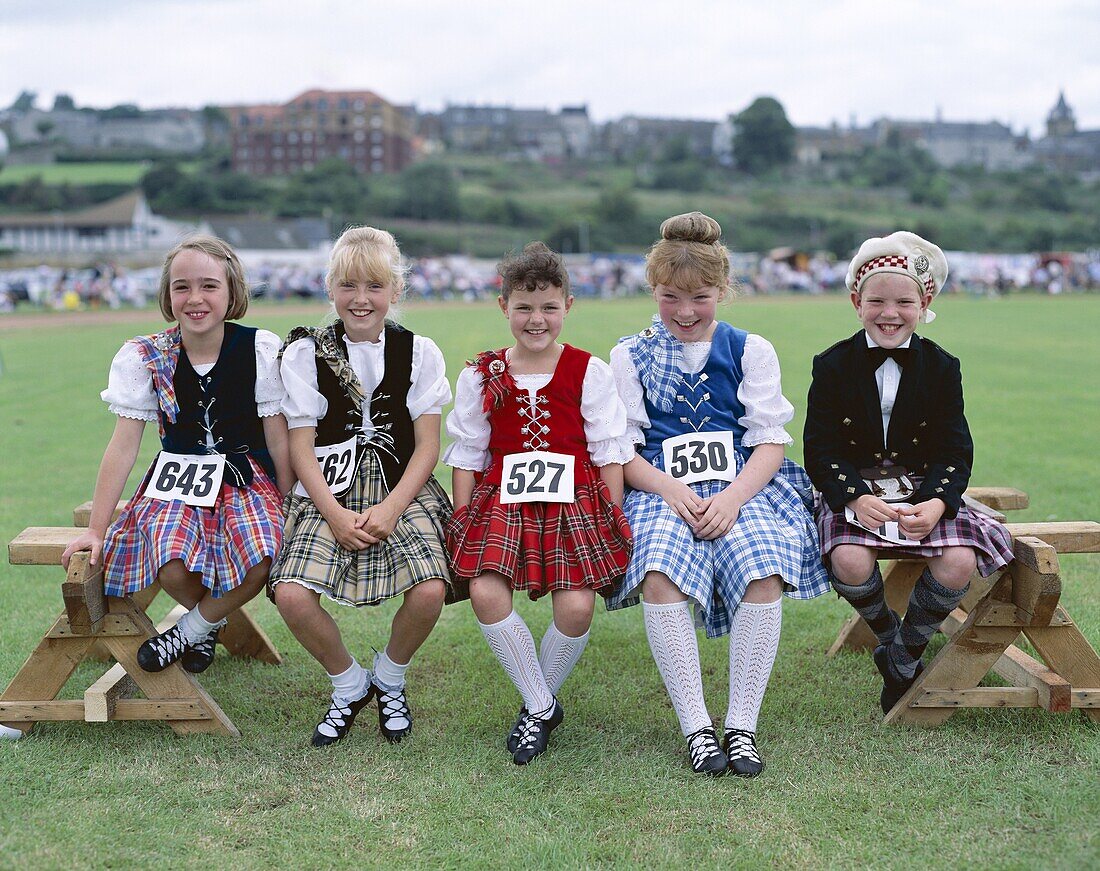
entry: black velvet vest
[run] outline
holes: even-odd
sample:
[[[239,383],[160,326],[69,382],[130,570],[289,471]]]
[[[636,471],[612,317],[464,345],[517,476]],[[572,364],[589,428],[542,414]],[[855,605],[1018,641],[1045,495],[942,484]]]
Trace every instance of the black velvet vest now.
[[[370,398],[370,419],[375,432],[366,447],[377,453],[387,488],[392,489],[404,473],[415,447],[413,423],[407,407],[407,396],[412,380],[413,333],[396,324],[387,323],[385,327],[384,371],[382,379]],[[319,355],[317,369],[318,389],[328,401],[328,410],[317,426],[316,445],[321,446],[341,443],[360,430],[362,416],[323,356]],[[334,325],[337,351],[347,361],[347,348],[344,342],[345,331],[342,322]]]
[[[170,423],[162,412],[160,416],[163,429],[162,448],[172,453],[191,454],[221,453],[237,474],[227,471],[223,481],[239,487],[248,486],[253,480],[252,470],[246,456],[250,454],[273,478],[275,473],[273,461],[267,448],[262,421],[258,415],[255,397],[256,368],[255,347],[256,328],[226,322],[222,345],[217,362],[205,376],[197,375],[181,345],[173,382],[178,408],[176,423]],[[207,427],[212,435],[214,448],[207,447]]]

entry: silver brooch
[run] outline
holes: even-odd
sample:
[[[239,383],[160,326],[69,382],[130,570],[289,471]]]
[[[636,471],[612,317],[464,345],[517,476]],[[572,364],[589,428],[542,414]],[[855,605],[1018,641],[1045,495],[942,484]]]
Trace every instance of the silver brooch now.
[[[153,341],[154,345],[158,350],[165,351],[171,350],[173,343],[172,337],[166,332],[162,332],[155,335]]]
[[[491,375],[500,375],[505,371],[506,365],[504,361],[499,359],[492,360],[487,368]]]
[[[656,335],[656,331],[653,327],[649,327],[641,331],[640,335],[645,338],[651,338]]]
[[[929,262],[927,257],[923,255],[918,255],[914,261],[914,269],[919,274],[925,274],[929,269]]]

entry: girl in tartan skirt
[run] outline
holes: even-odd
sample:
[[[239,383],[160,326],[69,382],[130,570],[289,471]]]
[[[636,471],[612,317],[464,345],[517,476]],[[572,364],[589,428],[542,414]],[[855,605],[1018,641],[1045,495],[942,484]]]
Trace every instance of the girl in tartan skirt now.
[[[563,719],[563,709],[556,696],[587,644],[596,592],[607,597],[624,574],[630,553],[630,533],[621,509],[622,465],[634,452],[625,437],[626,417],[607,364],[584,351],[556,341],[572,301],[568,276],[560,257],[539,242],[500,263],[502,289],[499,303],[517,343],[511,348],[481,353],[459,376],[454,409],[446,422],[453,441],[444,459],[452,468],[456,511],[447,537],[454,576],[469,581],[470,599],[484,636],[522,696],[522,707],[505,743],[516,764],[525,765],[546,750],[549,734]],[[551,594],[554,617],[537,653],[531,632],[512,606],[513,591],[525,591],[532,600]]]
[[[293,634],[324,668],[333,686],[331,705],[311,736],[313,747],[334,744],[346,735],[359,711],[377,697],[380,731],[389,742],[398,742],[412,731],[412,717],[405,694],[405,675],[412,658],[431,631],[451,590],[443,534],[452,507],[432,472],[439,458],[441,409],[451,398],[443,355],[431,339],[415,335],[385,319],[405,285],[399,250],[391,233],[367,227],[349,228],[334,245],[325,282],[339,321],[323,329],[297,328],[288,337],[282,356],[282,376],[287,389],[283,409],[289,424],[291,459],[300,483],[286,501],[285,545],[271,574],[270,593]],[[350,606],[375,605],[399,595],[404,599],[394,616],[387,645],[375,655],[371,669],[364,668],[347,650],[335,621],[322,605],[320,596]]]
[[[612,609],[637,604],[642,597],[647,638],[688,744],[692,767],[698,774],[756,776],[764,767],[755,739],[757,718],[777,650],[781,624],[781,592],[793,598],[813,598],[828,590],[812,518],[809,481],[803,469],[783,457],[793,410],[781,393],[778,358],[768,341],[715,320],[717,303],[731,294],[728,253],[719,240],[721,228],[713,219],[696,212],[667,219],[647,259],[647,277],[659,308],[651,327],[621,341],[611,352],[611,364],[639,453],[623,468],[628,489],[624,506],[636,542],[625,582],[607,604]],[[704,700],[693,609],[709,637],[729,634],[730,694],[721,747]]]
[[[93,566],[103,557],[105,593],[115,596],[130,595],[157,580],[172,597],[190,609],[174,626],[139,647],[138,662],[146,671],[160,671],[179,659],[188,672],[203,672],[213,660],[218,632],[227,616],[261,591],[282,538],[281,494],[293,481],[288,459],[286,426],[280,410],[283,393],[278,368],[279,339],[272,333],[227,322],[247,312],[248,291],[242,267],[232,248],[212,236],[192,236],[168,253],[160,280],[160,309],[166,320],[179,322],[164,332],[129,340],[114,358],[103,399],[119,418],[99,470],[89,526],[63,553],[64,566],[75,551],[90,549]],[[116,521],[107,528],[139,449],[146,422],[158,421],[163,450]]]
[[[865,241],[848,267],[847,286],[863,329],[814,358],[804,441],[807,468],[819,493],[818,517],[822,546],[837,594],[851,603],[880,640],[873,657],[884,681],[879,704],[887,714],[920,675],[923,650],[944,619],[964,597],[975,568],[985,577],[1012,560],[1011,537],[1003,525],[962,505],[973,459],[973,445],[964,413],[959,360],[914,332],[918,324],[935,319],[929,304],[945,283],[949,267],[941,248],[912,233],[902,231]],[[899,556],[925,558],[928,566],[915,585],[903,621],[887,607],[876,558],[878,549],[895,550]],[[894,540],[884,540],[881,533],[896,523]]]

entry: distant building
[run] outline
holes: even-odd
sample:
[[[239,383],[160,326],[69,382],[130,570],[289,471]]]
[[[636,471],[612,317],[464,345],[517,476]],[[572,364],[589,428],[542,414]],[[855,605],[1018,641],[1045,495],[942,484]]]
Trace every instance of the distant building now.
[[[1057,102],[1049,114],[1046,122],[1047,136],[1035,143],[1034,152],[1040,162],[1054,170],[1075,172],[1091,177],[1100,176],[1100,130],[1078,130],[1074,113],[1065,98],[1064,93],[1060,92]]]
[[[1048,115],[1046,123],[1047,137],[1061,137],[1072,136],[1077,132],[1075,116],[1073,111],[1066,102],[1064,92],[1060,91],[1056,104]]]
[[[605,124],[602,131],[602,146],[610,157],[620,158],[643,157],[650,159],[658,158],[667,145],[676,140],[683,140],[691,157],[709,160],[714,156],[714,135],[719,122],[705,120],[662,118],[649,118],[634,116],[626,116],[618,120]]]
[[[591,141],[591,128],[586,105],[564,107],[556,114],[544,108],[530,109],[507,106],[447,105],[437,117],[439,134],[446,148],[454,152],[494,154],[553,162],[586,157]]]
[[[949,167],[965,165],[980,166],[988,170],[1018,170],[1034,161],[1026,135],[1016,135],[1008,126],[995,121],[979,122],[909,121],[881,118],[871,125],[875,144],[884,145],[893,137],[926,150],[939,165]]]
[[[395,106],[371,91],[328,91],[313,89],[300,94],[283,105],[221,106],[230,121],[233,169],[255,176],[285,175],[311,169],[323,160],[336,158],[345,161],[363,173],[398,172],[412,159],[413,126],[409,120],[407,108]]]
[[[13,137],[21,146],[49,143],[62,145],[75,152],[91,152],[127,150],[161,152],[171,154],[195,154],[201,150],[205,141],[204,125],[200,113],[185,109],[162,109],[138,112],[128,117],[112,117],[109,113],[88,109],[70,109],[46,110],[31,109],[12,116],[8,125]]]
[[[858,154],[868,146],[874,144],[875,134],[871,128],[859,128],[853,125],[843,129],[835,121],[830,127],[796,127],[795,159],[800,165],[813,166],[840,158]]]
[[[184,228],[177,223],[153,214],[139,189],[120,197],[85,209],[69,212],[0,215],[0,248],[22,252],[45,253],[76,253],[83,252],[116,253],[166,249],[171,246]]]

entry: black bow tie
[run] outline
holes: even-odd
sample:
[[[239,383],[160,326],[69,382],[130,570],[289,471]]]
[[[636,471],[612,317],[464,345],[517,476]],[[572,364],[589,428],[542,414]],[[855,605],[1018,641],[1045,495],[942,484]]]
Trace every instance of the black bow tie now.
[[[887,358],[892,358],[900,367],[904,367],[907,361],[909,355],[910,349],[905,347],[892,348],[872,347],[867,347],[868,356],[871,361],[872,369],[876,370],[884,363]]]

